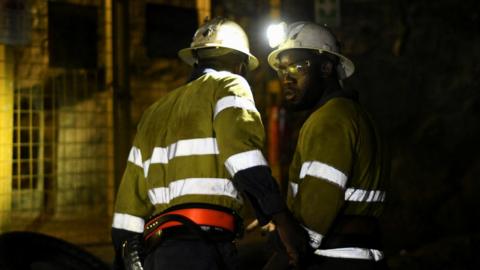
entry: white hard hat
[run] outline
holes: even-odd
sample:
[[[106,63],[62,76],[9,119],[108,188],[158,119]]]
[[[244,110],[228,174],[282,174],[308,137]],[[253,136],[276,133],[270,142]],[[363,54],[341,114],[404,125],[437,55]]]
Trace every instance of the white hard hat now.
[[[250,70],[255,69],[259,63],[257,58],[250,53],[248,38],[243,29],[236,23],[230,20],[222,18],[214,18],[206,23],[197,30],[193,36],[193,40],[189,48],[184,48],[178,52],[179,57],[188,64],[193,66],[197,59],[195,51],[208,48],[214,48],[219,50],[210,51],[208,56],[220,56],[232,50],[238,51],[248,56],[248,66]]]
[[[354,73],[355,67],[352,61],[339,53],[339,48],[337,39],[328,28],[309,22],[297,22],[289,25],[286,35],[286,39],[281,43],[277,49],[271,52],[268,56],[268,62],[271,67],[276,70],[278,69],[278,55],[282,52],[291,49],[309,49],[321,52],[327,52],[335,55],[339,57],[339,64],[337,68],[339,79],[344,79],[350,76]]]

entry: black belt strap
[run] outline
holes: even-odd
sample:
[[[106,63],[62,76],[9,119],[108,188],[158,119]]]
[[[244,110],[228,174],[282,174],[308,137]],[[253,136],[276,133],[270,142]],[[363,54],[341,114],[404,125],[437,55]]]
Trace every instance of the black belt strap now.
[[[327,249],[347,247],[357,247],[377,249],[381,249],[381,243],[380,226],[378,221],[375,217],[351,215],[339,215],[336,219],[329,231],[322,240],[320,249]]]
[[[180,215],[172,214],[166,214],[157,219],[159,226],[167,222],[174,221],[179,222],[184,226],[190,231],[198,236],[198,238],[208,246],[213,248],[214,252],[215,260],[219,269],[224,269],[226,268],[220,252],[215,244],[202,229],[199,225],[195,223],[191,220],[186,217]],[[162,237],[162,231],[159,231],[157,235],[150,237],[146,244],[147,253],[152,251],[161,243]]]

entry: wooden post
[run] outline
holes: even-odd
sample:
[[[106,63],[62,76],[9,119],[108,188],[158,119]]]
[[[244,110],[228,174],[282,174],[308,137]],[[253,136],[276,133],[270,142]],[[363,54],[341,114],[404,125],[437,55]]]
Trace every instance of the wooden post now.
[[[105,22],[104,21],[105,34],[105,85],[109,95],[107,112],[109,112],[107,120],[108,132],[107,146],[108,156],[114,157],[108,159],[107,182],[107,208],[108,214],[113,216],[113,207],[116,183],[115,180],[115,164],[114,137],[115,133],[114,129],[113,100],[114,91],[113,84],[113,38],[112,34],[113,30],[113,18],[112,0],[104,0],[105,10],[104,8]]]
[[[211,0],[196,0],[196,6],[198,14],[198,20],[199,26],[200,26],[204,24],[205,19],[211,19]]]
[[[128,0],[113,0],[112,10],[113,16],[112,32],[113,42],[113,87],[114,97],[113,101],[114,123],[114,133],[115,183],[115,191],[118,187],[126,165],[130,147],[132,142],[131,137],[131,124],[130,101],[131,103],[129,72],[129,15]]]
[[[13,77],[13,59],[10,51],[7,45],[0,44],[0,233],[5,231],[8,229],[10,222],[12,186],[13,132]]]

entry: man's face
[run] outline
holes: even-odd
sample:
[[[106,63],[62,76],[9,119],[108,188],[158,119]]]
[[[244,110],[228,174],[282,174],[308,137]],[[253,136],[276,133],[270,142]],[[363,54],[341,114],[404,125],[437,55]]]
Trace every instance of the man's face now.
[[[282,87],[282,96],[284,105],[288,108],[295,110],[300,110],[312,108],[318,101],[322,95],[323,91],[323,87],[321,87],[323,80],[322,78],[316,78],[315,68],[316,63],[313,55],[306,50],[297,50],[293,49],[282,52],[278,57],[279,61],[277,74]]]

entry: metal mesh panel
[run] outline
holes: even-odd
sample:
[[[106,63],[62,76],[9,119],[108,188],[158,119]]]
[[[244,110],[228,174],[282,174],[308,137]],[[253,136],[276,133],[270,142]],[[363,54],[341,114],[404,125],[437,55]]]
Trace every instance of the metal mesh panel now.
[[[91,66],[51,66],[50,46],[54,40],[50,39],[49,32],[61,23],[51,19],[55,12],[47,0],[35,1],[0,1],[0,111],[0,196],[0,233],[8,231],[31,231],[51,235],[81,246],[96,254],[106,252],[105,257],[108,262],[111,256],[110,229],[114,192],[113,165],[113,128],[112,91],[111,0],[99,1],[93,0],[71,1],[60,1],[64,3],[73,3],[73,12],[78,11],[78,6],[96,9],[89,18],[97,18],[96,26],[88,29],[95,36],[87,45],[94,43],[99,46],[92,54],[84,56],[97,64]],[[74,28],[66,30],[75,32],[77,37],[79,33]],[[2,43],[13,45],[23,46],[3,46]],[[102,66],[101,71],[92,67]]]
[[[52,157],[45,154],[45,151],[51,151],[52,143],[45,142],[43,134],[45,129],[44,122],[45,114],[43,110],[43,102],[37,102],[43,99],[43,92],[41,87],[31,87],[33,88],[19,90],[15,91],[14,100],[13,163],[12,174],[12,188],[13,192],[12,203],[12,208],[14,212],[30,215],[35,212],[39,213],[43,206],[41,201],[44,190],[45,178],[51,179],[52,175],[51,169]],[[46,166],[50,168],[45,171]]]
[[[108,231],[110,199],[109,193],[113,192],[112,179],[113,175],[112,136],[113,129],[111,95],[110,91],[103,91],[96,72],[88,72],[83,70],[67,71],[48,78],[43,85],[14,90],[14,128],[12,192],[12,221],[14,228],[45,232],[78,243],[109,242]]]
[[[18,9],[6,8],[0,6],[0,43],[12,45],[18,45],[27,44],[31,39],[31,14],[27,12],[26,8],[24,7]]]

